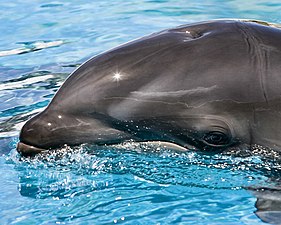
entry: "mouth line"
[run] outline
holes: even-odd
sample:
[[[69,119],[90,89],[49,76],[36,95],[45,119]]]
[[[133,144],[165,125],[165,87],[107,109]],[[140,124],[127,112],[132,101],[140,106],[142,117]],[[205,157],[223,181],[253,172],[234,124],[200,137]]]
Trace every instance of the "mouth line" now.
[[[47,149],[40,148],[30,145],[26,144],[22,142],[18,142],[17,147],[17,149],[18,153],[19,153],[24,156],[33,156],[39,153],[47,151]]]
[[[32,145],[27,144],[20,141],[21,142],[18,142],[16,149],[19,154],[25,157],[31,156],[35,156],[37,154],[47,152],[51,149],[47,149],[36,147]],[[183,152],[189,151],[190,149],[194,149],[194,147],[190,148],[192,147],[188,145],[184,146],[184,147],[174,143],[165,141],[137,141],[137,143],[155,145],[161,147],[167,148],[173,150]],[[114,144],[108,145],[109,146],[114,146]]]

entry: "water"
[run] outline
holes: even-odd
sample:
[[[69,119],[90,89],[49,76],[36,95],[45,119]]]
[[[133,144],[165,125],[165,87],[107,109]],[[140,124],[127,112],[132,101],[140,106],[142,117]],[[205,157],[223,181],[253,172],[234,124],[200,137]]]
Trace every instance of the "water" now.
[[[170,1],[166,0],[144,1],[101,1],[95,2],[86,0],[56,1],[16,1],[1,0],[0,5],[0,155],[0,224],[165,224],[265,224],[255,214],[255,203],[257,199],[248,187],[277,187],[280,174],[280,163],[273,159],[264,159],[258,156],[234,157],[221,155],[207,156],[194,153],[177,153],[162,149],[152,149],[148,146],[142,146],[132,143],[128,143],[112,148],[93,150],[94,146],[81,146],[73,150],[73,154],[62,150],[51,155],[39,156],[32,160],[20,158],[15,150],[18,134],[21,127],[28,118],[40,111],[45,107],[64,80],[77,66],[90,57],[124,42],[163,29],[196,21],[220,18],[250,18],[277,23],[281,22],[281,1],[242,1],[238,0],[228,1],[211,0],[207,1]]]

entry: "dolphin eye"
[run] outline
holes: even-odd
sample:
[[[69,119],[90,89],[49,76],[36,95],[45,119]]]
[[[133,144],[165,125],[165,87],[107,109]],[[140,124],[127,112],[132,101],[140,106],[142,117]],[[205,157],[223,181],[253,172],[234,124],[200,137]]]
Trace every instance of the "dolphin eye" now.
[[[213,146],[220,146],[227,145],[230,141],[230,137],[226,134],[222,132],[218,131],[213,131],[206,133],[203,137],[203,141],[207,144]]]

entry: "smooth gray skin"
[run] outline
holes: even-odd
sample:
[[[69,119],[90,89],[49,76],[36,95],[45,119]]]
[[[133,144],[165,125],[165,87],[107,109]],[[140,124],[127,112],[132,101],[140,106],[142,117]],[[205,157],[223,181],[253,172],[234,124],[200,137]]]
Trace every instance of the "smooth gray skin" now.
[[[44,111],[28,121],[21,130],[18,151],[25,155],[36,153],[46,149],[58,148],[64,145],[77,145],[83,143],[110,144],[118,143],[131,139],[137,141],[161,141],[174,144],[181,149],[197,149],[208,152],[238,149],[242,146],[262,145],[270,148],[281,149],[281,30],[269,24],[262,22],[235,20],[217,20],[186,25],[156,33],[128,43],[94,57],[82,65],[66,80],[49,105]]]

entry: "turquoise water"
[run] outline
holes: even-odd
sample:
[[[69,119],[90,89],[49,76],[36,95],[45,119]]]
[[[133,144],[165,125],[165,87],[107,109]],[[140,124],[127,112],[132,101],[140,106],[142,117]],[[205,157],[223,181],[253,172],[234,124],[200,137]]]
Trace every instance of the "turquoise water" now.
[[[117,45],[147,34],[167,28],[196,21],[223,18],[251,18],[277,23],[281,23],[281,1],[243,1],[239,0],[227,1],[212,0],[206,1],[170,1],[166,0],[150,1],[100,1],[96,2],[87,0],[53,1],[16,1],[1,0],[0,5],[0,173],[0,224],[226,224],[265,224],[255,214],[255,203],[257,199],[247,187],[274,187],[280,176],[281,163],[272,159],[264,159],[258,156],[239,157],[219,155],[206,156],[191,152],[187,153],[177,153],[162,149],[153,149],[149,146],[141,146],[134,143],[128,143],[112,148],[93,150],[94,146],[81,146],[72,150],[71,155],[68,150],[56,152],[51,155],[39,156],[34,159],[21,159],[15,149],[19,130],[26,120],[40,111],[45,107],[64,80],[77,66],[90,57]]]

